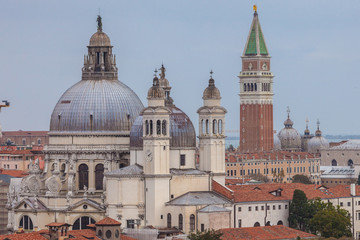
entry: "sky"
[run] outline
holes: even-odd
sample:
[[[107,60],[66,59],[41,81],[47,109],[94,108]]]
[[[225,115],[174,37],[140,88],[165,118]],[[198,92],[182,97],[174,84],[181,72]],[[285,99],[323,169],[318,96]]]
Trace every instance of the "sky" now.
[[[209,73],[212,68],[215,82],[222,95],[222,104],[228,111],[226,118],[226,130],[239,130],[239,80],[237,76],[241,70],[241,57],[253,17],[253,4],[257,4],[259,17],[266,43],[271,57],[271,66],[274,77],[274,130],[281,131],[286,115],[286,107],[290,107],[294,127],[302,133],[308,117],[310,132],[315,133],[317,118],[321,123],[320,127],[324,134],[360,134],[358,103],[360,99],[359,75],[360,33],[360,1],[310,0],[295,1],[291,0],[254,1],[225,0],[106,0],[64,0],[60,1],[36,0],[0,0],[0,54],[0,100],[9,100],[12,107],[1,109],[0,120],[3,131],[16,130],[48,130],[52,111],[61,95],[70,87],[81,79],[81,70],[89,39],[96,30],[96,19],[99,9],[103,20],[103,29],[110,37],[117,60],[120,80],[134,90],[146,106],[146,93],[152,83],[153,71],[163,63],[167,69],[166,76],[172,87],[172,96],[176,105],[189,115],[197,129],[197,109],[202,106],[202,94],[208,83]]]

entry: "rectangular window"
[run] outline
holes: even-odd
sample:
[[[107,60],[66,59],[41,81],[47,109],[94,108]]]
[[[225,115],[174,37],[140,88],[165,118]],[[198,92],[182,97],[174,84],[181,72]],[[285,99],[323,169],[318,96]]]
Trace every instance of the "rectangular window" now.
[[[127,220],[127,228],[130,228],[134,229],[135,227],[135,220]]]
[[[343,202],[340,202],[340,206],[343,206]]]
[[[347,206],[351,206],[351,202],[347,202]]]
[[[281,210],[281,205],[278,205],[278,209]]]
[[[241,207],[238,207],[238,212],[241,212]]]
[[[252,210],[251,207],[252,206],[248,207],[248,211],[251,211]]]
[[[180,166],[185,166],[185,154],[181,154],[180,157]]]
[[[276,206],[274,204],[273,206],[273,210],[276,210]]]
[[[255,209],[255,211],[258,211],[258,206],[256,206]]]
[[[288,207],[288,205],[285,205],[285,209],[289,208]]]
[[[261,206],[261,210],[264,210],[264,206]]]
[[[240,218],[238,221],[238,228],[239,228],[243,227],[241,226],[242,222]]]
[[[204,232],[205,230],[205,228],[204,224],[201,224],[201,232]]]
[[[234,176],[236,176],[236,170],[234,170]]]
[[[268,204],[267,206],[267,210],[270,210],[270,206]]]

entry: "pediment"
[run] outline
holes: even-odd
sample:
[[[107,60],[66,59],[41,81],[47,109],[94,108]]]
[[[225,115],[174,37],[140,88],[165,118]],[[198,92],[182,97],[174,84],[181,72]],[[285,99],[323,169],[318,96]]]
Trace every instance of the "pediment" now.
[[[74,211],[90,211],[88,212],[95,211],[104,211],[104,209],[101,205],[101,204],[95,201],[88,199],[83,199],[73,204],[69,207],[69,210]]]
[[[47,208],[45,204],[40,200],[32,197],[33,198],[25,198],[20,201],[15,207],[14,205],[14,209],[19,210],[46,210]]]

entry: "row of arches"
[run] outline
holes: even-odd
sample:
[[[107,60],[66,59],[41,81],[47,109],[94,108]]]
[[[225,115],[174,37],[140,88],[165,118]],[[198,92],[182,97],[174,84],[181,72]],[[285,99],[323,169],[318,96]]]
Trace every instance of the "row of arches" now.
[[[257,89],[257,83],[244,83],[243,86],[244,92],[251,92],[255,91],[256,93]],[[271,91],[271,87],[270,83],[261,83],[261,91]]]
[[[146,120],[145,123],[145,132],[146,136],[153,136],[154,134],[159,135],[167,135],[167,121],[165,120],[156,120],[156,122],[152,120]],[[154,124],[154,123],[156,123],[155,127]],[[155,133],[154,131],[155,129]]]
[[[212,129],[211,133],[214,134],[223,134],[223,122],[220,118],[219,120],[214,119],[212,122]],[[210,133],[210,129],[211,127],[209,123],[210,123],[208,119],[204,120],[203,118],[201,121],[200,135],[201,134],[208,134]]]
[[[92,218],[88,216],[82,216],[76,220],[72,226],[72,229],[75,230],[85,229],[89,227],[86,226],[90,224],[95,224],[95,220]],[[19,224],[19,228],[21,228],[26,231],[29,230],[29,231],[34,229],[34,225],[32,220],[29,216],[25,215],[23,215],[20,219]]]
[[[191,232],[195,231],[195,215],[193,214],[191,214],[189,219],[190,221],[190,230]],[[184,215],[180,214],[178,216],[178,228],[179,230],[183,230],[183,216]],[[167,228],[171,228],[172,226],[172,216],[169,212],[167,215]]]
[[[254,227],[260,227],[261,226],[259,222],[256,222],[254,225]],[[270,221],[267,221],[265,225],[266,226],[271,226],[271,225]],[[283,225],[283,223],[281,220],[277,222],[277,225]]]
[[[355,164],[354,163],[352,159],[350,159],[347,161],[347,165],[351,167]],[[338,166],[338,164],[336,160],[334,158],[331,163],[332,166]]]
[[[85,189],[84,188],[84,186],[89,187],[89,169],[87,165],[85,164],[80,164],[78,170],[78,176],[79,190]],[[97,164],[95,167],[95,189],[98,190],[103,190],[103,185],[104,169],[104,165],[102,164]]]

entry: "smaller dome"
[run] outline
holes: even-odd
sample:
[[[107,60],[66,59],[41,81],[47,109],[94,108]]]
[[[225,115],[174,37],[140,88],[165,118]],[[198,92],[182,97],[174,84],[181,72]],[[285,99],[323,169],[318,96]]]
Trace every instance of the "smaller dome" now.
[[[89,42],[89,46],[92,47],[107,47],[111,46],[110,37],[109,39],[108,35],[100,30],[97,31],[97,32],[92,35]]]
[[[282,129],[278,134],[279,139],[281,143],[281,148],[282,150],[295,151],[301,150],[301,136],[299,132],[295,129],[291,126],[293,126],[293,122],[290,118],[290,111],[288,107],[287,114],[288,112],[288,116],[287,118],[284,122],[285,128]]]
[[[308,143],[308,151],[313,153],[320,152],[322,150],[327,149],[329,148],[329,144],[328,140],[321,136],[316,136],[312,138],[311,138]]]
[[[288,119],[284,121],[284,123],[285,127],[290,128],[292,128],[293,124],[293,122],[288,116]]]
[[[273,137],[274,141],[274,150],[281,150],[281,143],[279,138],[275,133]]]
[[[215,86],[215,82],[213,78],[210,78],[208,87],[204,90],[203,97],[204,100],[213,99],[221,99],[220,91]]]
[[[153,80],[153,85],[148,91],[148,99],[164,99],[165,97],[165,92],[163,88],[159,86],[159,79],[155,76]]]

